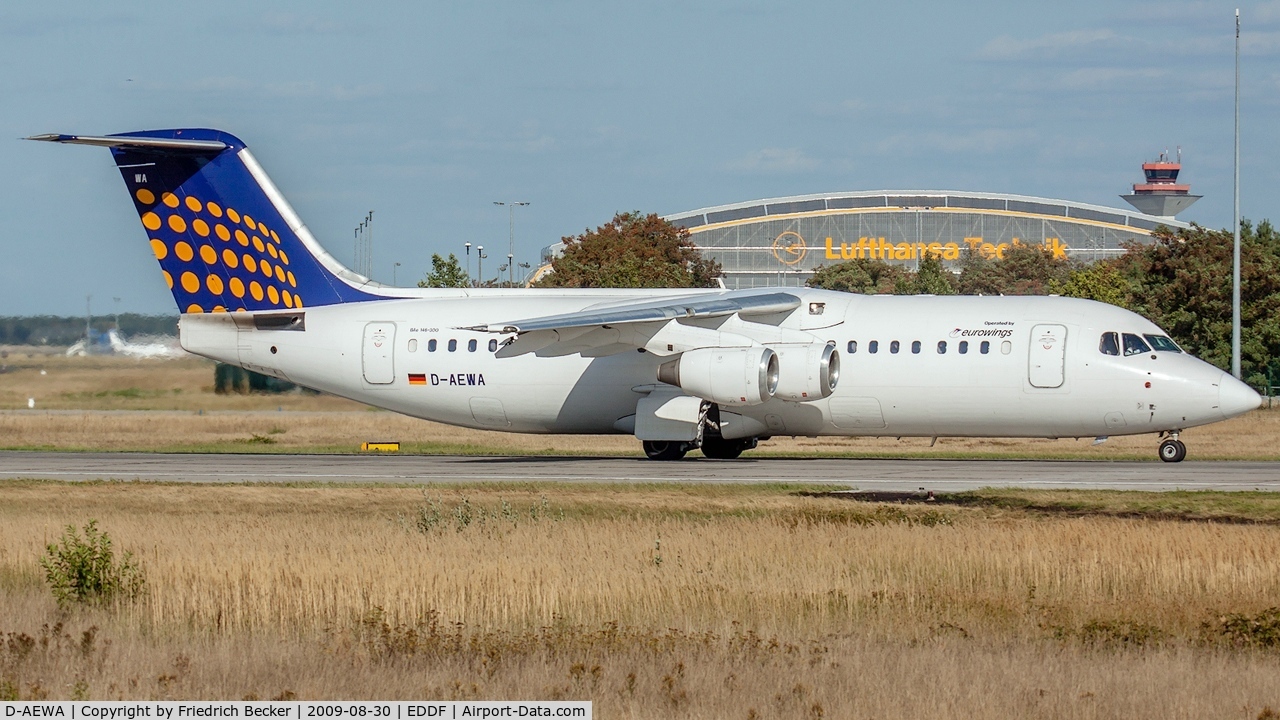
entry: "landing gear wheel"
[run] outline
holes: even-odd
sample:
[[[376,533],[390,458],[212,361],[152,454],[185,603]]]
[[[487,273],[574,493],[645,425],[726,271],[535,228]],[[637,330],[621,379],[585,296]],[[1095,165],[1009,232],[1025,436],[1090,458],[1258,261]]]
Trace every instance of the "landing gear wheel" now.
[[[643,441],[642,445],[646,455],[650,460],[669,461],[682,459],[685,455],[688,448],[686,443],[669,441]]]
[[[705,457],[713,459],[737,459],[742,452],[754,446],[754,442],[740,439],[728,440],[717,438],[705,437],[700,447]]]
[[[1159,457],[1162,461],[1174,463],[1180,462],[1185,458],[1187,450],[1185,444],[1179,440],[1173,439],[1167,439],[1160,444],[1158,450]]]

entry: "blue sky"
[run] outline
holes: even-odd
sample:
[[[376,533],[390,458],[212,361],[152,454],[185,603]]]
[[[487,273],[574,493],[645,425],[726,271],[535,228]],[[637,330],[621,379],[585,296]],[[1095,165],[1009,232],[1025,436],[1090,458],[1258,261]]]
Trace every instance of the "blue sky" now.
[[[353,229],[371,208],[375,213],[374,278],[408,284],[425,273],[431,253],[461,252],[466,240],[506,255],[508,215],[493,200],[530,201],[516,215],[517,259],[533,261],[539,248],[630,209],[662,214],[767,197],[846,190],[949,189],[1018,193],[1117,206],[1147,158],[1182,145],[1186,179],[1205,198],[1181,217],[1213,227],[1230,226],[1232,181],[1233,4],[1217,2],[930,3],[732,2],[337,3],[333,2],[107,3],[18,1],[0,9],[0,84],[3,94],[0,195],[0,314],[83,313],[84,295],[93,294],[95,309],[159,313],[175,309],[107,150],[18,141],[41,132],[104,133],[181,126],[218,127],[243,138],[321,242],[339,259],[351,263]],[[1242,215],[1251,218],[1280,217],[1275,191],[1280,185],[1280,2],[1243,4]]]

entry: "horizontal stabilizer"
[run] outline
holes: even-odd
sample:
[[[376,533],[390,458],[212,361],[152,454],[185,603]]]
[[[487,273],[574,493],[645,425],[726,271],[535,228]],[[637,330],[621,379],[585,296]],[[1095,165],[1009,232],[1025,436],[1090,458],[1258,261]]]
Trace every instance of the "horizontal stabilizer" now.
[[[86,136],[50,133],[26,137],[27,140],[87,145],[114,148],[145,148],[161,150],[174,150],[216,153],[229,147],[226,143],[214,140],[179,139],[130,136]]]

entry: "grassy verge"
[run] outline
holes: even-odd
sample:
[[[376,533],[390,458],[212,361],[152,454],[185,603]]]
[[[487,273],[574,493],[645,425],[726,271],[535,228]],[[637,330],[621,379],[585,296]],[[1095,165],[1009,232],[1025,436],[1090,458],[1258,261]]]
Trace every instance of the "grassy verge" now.
[[[1272,645],[1269,611],[1280,595],[1280,509],[1266,494],[989,491],[944,496],[931,503],[859,501],[800,484],[732,485],[507,483],[445,486],[197,485],[127,482],[69,483],[27,480],[0,484],[0,693],[7,698],[578,698],[594,700],[600,717],[802,718],[833,717],[1160,717],[1257,716],[1279,705],[1280,637]],[[58,610],[42,580],[38,558],[66,526],[93,518],[121,551],[133,551],[147,577],[140,600]]]

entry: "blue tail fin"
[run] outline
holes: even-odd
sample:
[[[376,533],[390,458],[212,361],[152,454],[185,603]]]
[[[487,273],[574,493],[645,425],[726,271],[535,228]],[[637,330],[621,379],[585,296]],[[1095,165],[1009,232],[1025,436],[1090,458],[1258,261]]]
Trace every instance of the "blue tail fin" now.
[[[318,244],[240,140],[228,133],[207,129],[173,129],[96,137],[60,135],[37,136],[30,139],[110,147],[179,309],[185,313],[276,310],[387,298],[358,287],[369,281],[344,268]]]

